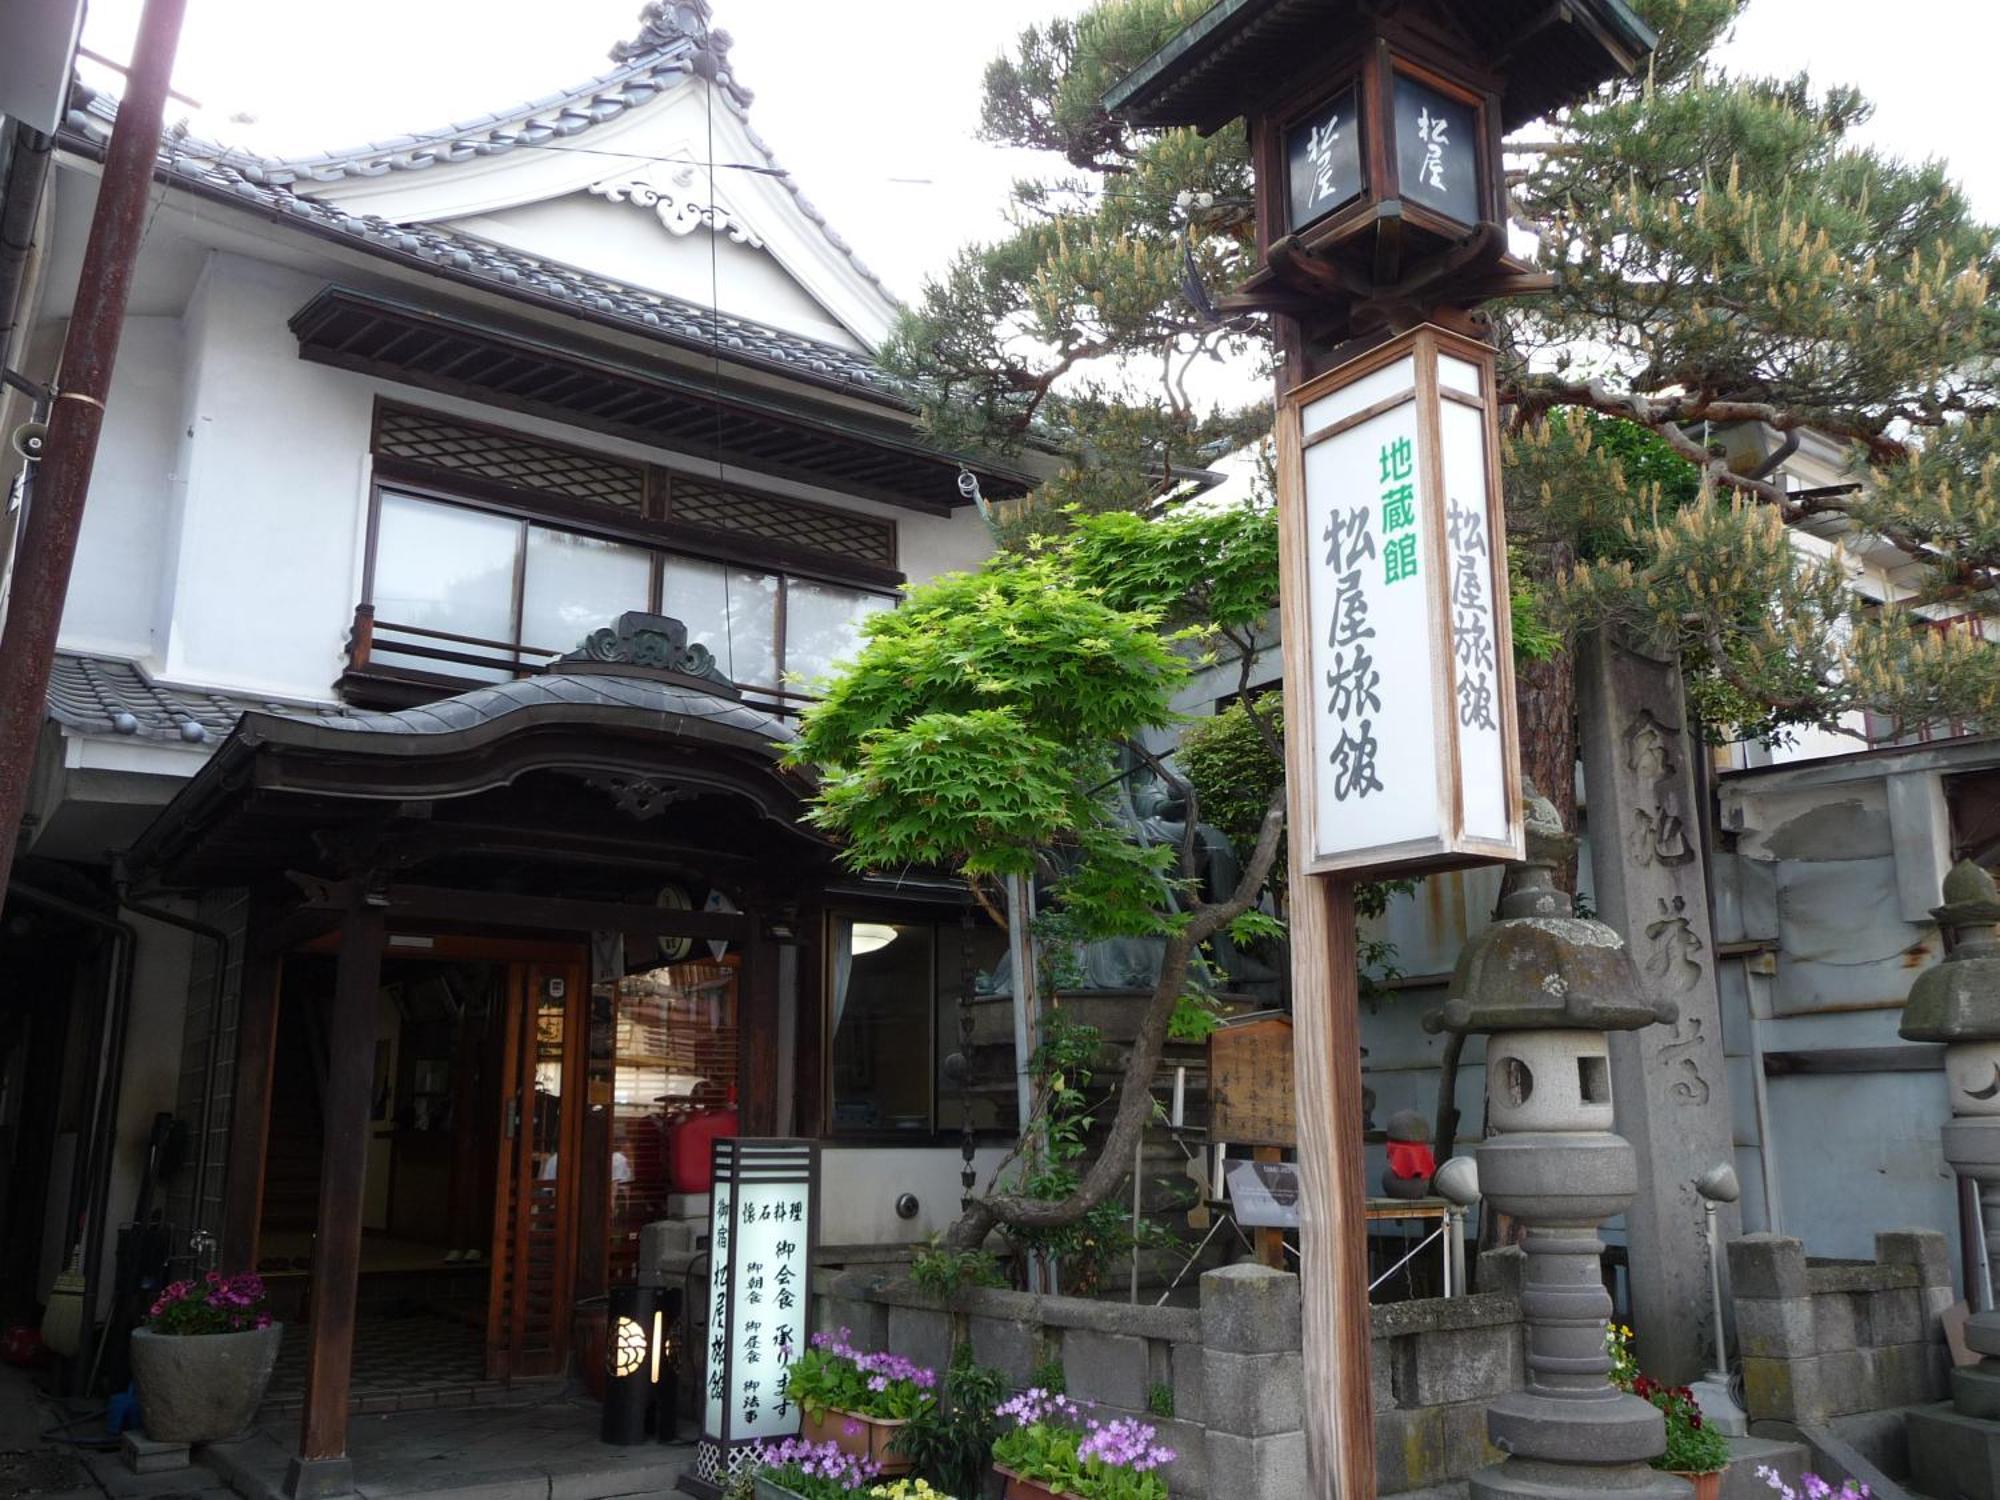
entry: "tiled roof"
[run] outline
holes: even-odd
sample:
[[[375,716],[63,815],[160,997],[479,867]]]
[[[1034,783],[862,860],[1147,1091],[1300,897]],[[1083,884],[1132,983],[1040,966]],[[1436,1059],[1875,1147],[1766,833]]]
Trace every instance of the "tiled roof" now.
[[[319,720],[322,728],[361,735],[438,736],[476,729],[516,713],[545,709],[629,711],[705,721],[714,726],[742,732],[768,745],[775,759],[777,742],[795,739],[794,731],[770,714],[725,696],[684,687],[642,675],[622,676],[614,672],[552,670],[544,674],[488,685],[427,704],[394,711],[344,714]]]
[[[873,395],[888,395],[883,377],[867,355],[547,260],[440,226],[401,224],[374,214],[358,214],[311,196],[315,184],[404,172],[565,142],[676,87],[695,73],[715,77],[718,97],[739,114],[766,165],[761,170],[787,187],[801,211],[867,280],[882,285],[807,198],[746,121],[750,96],[728,71],[729,34],[707,29],[708,0],[647,4],[639,37],[612,50],[620,66],[571,90],[429,133],[377,142],[352,150],[288,159],[268,158],[185,135],[162,140],[159,171],[166,180],[209,196],[250,205],[377,253],[506,292],[550,301],[593,319],[626,325],[696,349],[773,364],[818,380],[871,387]],[[98,151],[107,143],[118,100],[79,82],[74,86],[64,132]]]
[[[338,707],[289,704],[256,697],[157,683],[138,664],[122,659],[61,652],[54,657],[48,693],[48,715],[66,728],[83,734],[124,736],[145,740],[209,744],[224,738],[246,711],[254,710],[308,720],[336,720],[346,712]]]

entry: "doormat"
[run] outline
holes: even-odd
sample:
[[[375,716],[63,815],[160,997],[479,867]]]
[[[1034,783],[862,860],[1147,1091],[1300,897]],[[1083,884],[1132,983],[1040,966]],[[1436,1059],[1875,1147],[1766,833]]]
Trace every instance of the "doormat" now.
[[[0,1453],[0,1497],[13,1497],[94,1489],[94,1484],[82,1463],[73,1455],[64,1451],[35,1450]]]

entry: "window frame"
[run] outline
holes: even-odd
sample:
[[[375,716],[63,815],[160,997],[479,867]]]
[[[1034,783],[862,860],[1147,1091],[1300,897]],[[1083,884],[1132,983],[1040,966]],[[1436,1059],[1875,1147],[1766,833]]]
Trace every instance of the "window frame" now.
[[[819,1139],[842,1148],[934,1147],[963,1140],[962,1126],[942,1126],[940,1112],[945,1093],[938,1042],[943,1006],[948,1003],[937,972],[941,932],[960,925],[957,909],[940,910],[937,906],[873,906],[850,900],[836,900],[820,910],[818,940],[820,1042],[819,1055],[820,1118],[814,1123]],[[834,923],[841,920],[923,928],[928,932],[930,989],[927,1009],[926,1063],[929,1126],[926,1131],[903,1131],[882,1127],[838,1127],[835,1122],[834,1060],[837,1031],[834,1015]],[[1010,1142],[1018,1138],[1016,1129],[974,1126],[974,1139],[983,1142]],[[975,912],[975,930],[1001,931]]]
[[[515,671],[526,670],[523,652],[563,651],[574,647],[536,646],[521,639],[529,529],[537,526],[645,549],[650,555],[649,612],[664,613],[664,569],[669,556],[737,571],[763,573],[776,579],[773,625],[776,683],[737,682],[746,693],[794,698],[810,697],[786,681],[789,586],[795,581],[880,597],[893,609],[902,599],[899,590],[885,579],[858,579],[838,571],[745,560],[682,544],[667,523],[632,518],[587,504],[493,486],[507,494],[488,494],[486,484],[442,485],[434,479],[404,479],[399,474],[422,466],[378,458],[370,484],[360,603],[374,608],[385,497],[397,497],[508,518],[516,523],[515,560],[510,614],[512,639],[490,643],[508,648]]]

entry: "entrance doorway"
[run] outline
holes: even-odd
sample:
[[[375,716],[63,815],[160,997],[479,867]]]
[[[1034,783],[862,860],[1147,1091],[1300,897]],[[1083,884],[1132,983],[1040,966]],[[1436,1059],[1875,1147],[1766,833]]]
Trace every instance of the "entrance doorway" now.
[[[352,1399],[389,1391],[485,1392],[497,1381],[559,1374],[568,1356],[581,1167],[590,1158],[580,1141],[585,985],[581,946],[443,937],[393,937],[382,967],[367,1138]],[[288,954],[282,977],[258,1258],[281,1318],[304,1321],[318,1215],[325,1042],[336,960],[329,952]],[[306,1339],[288,1339],[270,1392],[280,1411],[302,1397]]]

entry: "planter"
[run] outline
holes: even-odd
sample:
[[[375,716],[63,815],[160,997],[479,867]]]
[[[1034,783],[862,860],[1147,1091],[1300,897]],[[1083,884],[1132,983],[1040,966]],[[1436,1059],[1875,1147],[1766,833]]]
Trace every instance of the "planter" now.
[[[756,1500],[801,1500],[800,1496],[794,1491],[760,1474],[753,1479],[753,1493]]]
[[[1693,1488],[1694,1500],[1719,1500],[1721,1486],[1726,1470],[1714,1470],[1701,1473],[1682,1471],[1667,1471],[1688,1482]]]
[[[891,1451],[889,1443],[906,1423],[900,1420],[882,1419],[827,1408],[817,1418],[808,1412],[803,1415],[801,1435],[810,1442],[831,1442],[882,1477],[892,1479],[907,1473],[914,1467],[911,1460]]]
[[[266,1329],[207,1335],[163,1335],[141,1328],[131,1334],[130,1355],[146,1436],[156,1442],[187,1444],[224,1440],[241,1436],[249,1429],[264,1395],[278,1353],[283,1325],[275,1322]]]
[[[994,1471],[1006,1481],[1001,1500],[1065,1500],[1067,1492],[1053,1490],[1039,1482],[1024,1478],[1002,1465],[994,1464]]]

